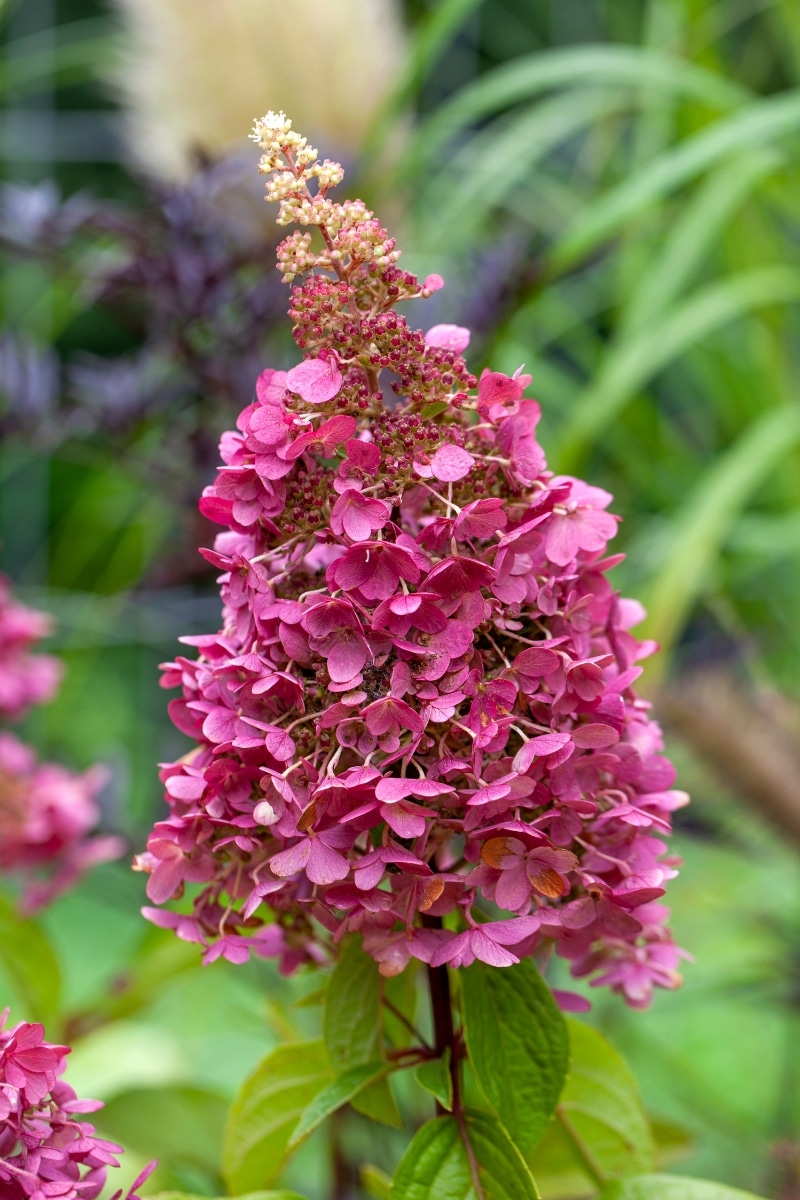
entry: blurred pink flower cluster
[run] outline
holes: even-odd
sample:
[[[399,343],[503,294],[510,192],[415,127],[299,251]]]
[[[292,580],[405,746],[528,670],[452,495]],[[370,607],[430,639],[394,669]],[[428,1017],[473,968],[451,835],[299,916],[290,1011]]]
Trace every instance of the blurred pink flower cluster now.
[[[61,1079],[69,1047],[46,1042],[42,1024],[24,1022],[5,1030],[8,1008],[0,1014],[0,1194],[4,1200],[92,1200],[103,1190],[108,1166],[119,1167],[117,1156],[122,1148],[96,1136],[93,1125],[78,1118],[104,1107],[100,1101],[78,1099],[73,1089]],[[132,1185],[127,1200],[136,1200],[133,1193],[153,1169],[153,1163]]]
[[[32,749],[6,730],[0,731],[0,872],[23,872],[26,878],[24,905],[30,911],[41,907],[71,884],[91,865],[117,857],[125,848],[121,839],[111,836],[89,836],[100,815],[95,798],[107,775],[99,766],[79,775],[56,763],[41,763]],[[0,578],[0,718],[18,719],[24,716],[30,707],[51,700],[61,679],[61,663],[51,656],[31,653],[32,645],[51,631],[50,618],[13,600],[7,580]]]
[[[162,772],[169,808],[134,865],[149,873],[147,896],[159,906],[195,884],[191,911],[144,910],[151,919],[206,947],[205,960],[280,954],[284,970],[325,957],[327,941],[356,930],[386,976],[401,972],[412,957],[433,965],[508,964],[554,950],[594,984],[607,984],[638,1008],[649,1003],[653,986],[676,987],[679,957],[660,898],[677,862],[666,854],[671,812],[684,803],[657,726],[633,686],[654,646],[631,633],[644,611],[612,590],[607,573],[620,559],[605,552],[617,528],[607,491],[549,471],[535,432],[541,410],[524,392],[530,377],[487,371],[477,381],[462,359],[470,332],[442,324],[422,334],[393,310],[398,302],[426,297],[443,286],[439,275],[420,281],[398,268],[395,243],[360,201],[336,204],[326,195],[342,169],[317,157],[282,114],[270,114],[255,126],[270,198],[280,201],[279,222],[315,226],[323,237],[318,254],[307,231],[290,234],[278,251],[280,269],[294,285],[290,312],[304,360],[287,372],[265,370],[253,400],[222,440],[219,476],[200,502],[205,515],[225,528],[205,556],[219,568],[225,623],[218,634],[182,639],[200,653],[167,665],[163,684],[183,691],[169,706],[174,723],[198,745]],[[386,375],[398,400],[383,398]]]

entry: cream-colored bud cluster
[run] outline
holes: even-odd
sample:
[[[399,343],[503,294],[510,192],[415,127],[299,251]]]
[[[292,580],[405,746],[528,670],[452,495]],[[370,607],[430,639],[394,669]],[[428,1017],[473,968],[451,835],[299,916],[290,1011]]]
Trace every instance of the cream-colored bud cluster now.
[[[295,192],[287,197],[280,202],[277,224],[283,226],[294,223],[306,225],[328,226],[327,215],[332,206],[332,202],[321,197]]]
[[[282,273],[283,282],[290,283],[296,276],[310,272],[315,268],[325,269],[330,267],[331,261],[327,255],[315,253],[311,248],[312,238],[309,232],[296,231],[281,242],[277,249],[277,267]]]
[[[305,172],[318,158],[318,151],[309,145],[306,138],[292,130],[292,123],[283,111],[276,113],[270,110],[264,117],[255,120],[250,137],[264,152],[259,164],[260,173],[268,174],[282,167],[286,158],[291,157],[295,166]]]
[[[281,227],[294,224],[321,227],[327,248],[320,253],[313,251],[311,234],[297,232],[284,239],[278,251],[278,266],[285,282],[291,282],[296,276],[333,268],[338,273],[355,263],[372,263],[383,269],[394,265],[400,256],[395,242],[361,200],[348,200],[340,204],[327,198],[328,190],[338,185],[345,176],[340,163],[328,159],[317,163],[317,152],[298,134],[291,130],[291,121],[282,113],[271,112],[256,122],[251,136],[264,151],[259,170],[270,176],[266,189],[266,199],[279,205],[277,222]],[[318,183],[313,194],[307,186],[313,179]]]
[[[373,214],[359,198],[354,200],[347,200],[342,203],[332,203],[329,217],[326,223],[326,227],[331,236],[338,236],[342,230],[350,230],[373,218]]]
[[[291,197],[295,196],[298,190],[298,179],[292,171],[277,171],[272,173],[266,185],[265,197],[268,201],[279,203]]]
[[[346,254],[351,261],[374,262],[381,267],[390,266],[401,257],[401,252],[396,249],[395,239],[390,237],[377,220],[365,220],[339,231],[336,238],[337,247],[333,254],[341,258]]]
[[[344,177],[344,170],[341,164],[335,161],[326,159],[323,163],[316,163],[310,170],[311,175],[316,176],[320,188],[327,189],[338,186],[342,181]]]

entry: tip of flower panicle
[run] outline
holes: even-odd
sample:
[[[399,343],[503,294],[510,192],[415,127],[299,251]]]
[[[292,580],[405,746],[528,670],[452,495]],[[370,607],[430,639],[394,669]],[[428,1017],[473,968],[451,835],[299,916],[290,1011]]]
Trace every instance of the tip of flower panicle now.
[[[281,109],[278,113],[270,109],[263,117],[254,119],[253,128],[249,137],[259,145],[265,138],[271,140],[278,136],[289,132],[292,127],[292,122]]]

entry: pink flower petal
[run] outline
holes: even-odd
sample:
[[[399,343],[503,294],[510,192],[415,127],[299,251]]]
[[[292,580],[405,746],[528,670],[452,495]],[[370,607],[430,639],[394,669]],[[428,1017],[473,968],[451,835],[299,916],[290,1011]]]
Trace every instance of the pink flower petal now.
[[[470,340],[470,332],[467,328],[449,324],[440,324],[429,329],[425,335],[425,341],[429,346],[442,348],[459,354],[468,347]]]
[[[337,395],[342,385],[342,374],[334,358],[326,359],[320,358],[308,359],[291,369],[287,375],[287,386],[291,391],[299,394],[308,403],[321,404],[327,402]]]
[[[474,457],[467,451],[450,443],[439,448],[432,457],[431,466],[434,477],[443,482],[455,482],[467,476],[475,463]]]

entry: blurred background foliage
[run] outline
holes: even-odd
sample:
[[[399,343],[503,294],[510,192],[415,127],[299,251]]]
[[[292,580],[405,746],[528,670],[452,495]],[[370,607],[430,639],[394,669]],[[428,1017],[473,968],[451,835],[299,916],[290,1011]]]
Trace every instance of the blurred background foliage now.
[[[214,470],[217,438],[248,400],[259,369],[292,362],[284,293],[271,262],[276,236],[264,211],[247,129],[255,113],[282,106],[327,154],[346,158],[350,183],[396,229],[410,268],[447,277],[425,318],[470,325],[473,365],[532,372],[550,466],[608,487],[623,518],[617,586],[647,604],[647,630],[664,648],[644,676],[695,804],[679,817],[676,841],[687,865],[671,891],[678,937],[694,954],[683,991],[636,1015],[600,998],[591,1017],[629,1057],[650,1109],[684,1150],[677,1167],[788,1200],[800,1198],[800,449],[800,10],[795,0],[427,0],[308,0],[289,9],[272,0],[7,0],[1,5],[0,561],[27,600],[55,613],[68,677],[57,701],[31,719],[27,733],[43,751],[81,767],[100,758],[114,768],[104,818],[138,847],[161,802],[154,763],[181,754],[184,740],[168,725],[156,665],[174,654],[176,636],[218,628],[214,577],[194,550],[214,533],[196,514],[195,498]],[[122,865],[100,869],[43,918],[58,952],[48,997],[76,1044],[71,1082],[108,1100],[107,1131],[130,1144],[128,1171],[157,1152],[165,1165],[156,1182],[213,1194],[219,1113],[252,1062],[291,1028],[303,1036],[313,1027],[313,1008],[291,1007],[315,980],[281,981],[268,967],[198,969],[194,951],[140,921],[142,882]],[[324,1146],[302,1184],[325,1194]],[[23,1010],[25,986],[10,976],[2,989]]]

